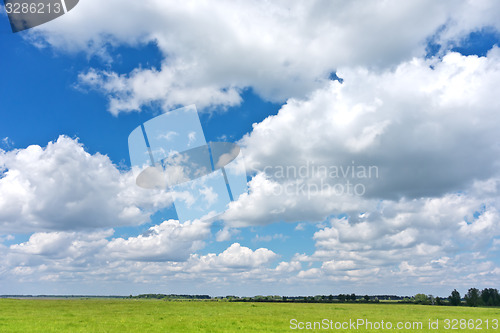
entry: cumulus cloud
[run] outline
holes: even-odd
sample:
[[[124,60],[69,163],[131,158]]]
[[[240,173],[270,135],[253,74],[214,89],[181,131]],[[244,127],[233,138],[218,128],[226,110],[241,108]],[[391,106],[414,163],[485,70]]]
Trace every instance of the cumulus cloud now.
[[[279,1],[270,3],[266,1],[217,1],[209,2],[187,1],[183,2],[152,0],[139,2],[118,0],[101,1],[89,0],[79,4],[78,8],[59,19],[39,27],[29,37],[37,43],[44,42],[56,48],[72,52],[81,51],[97,54],[111,61],[108,47],[127,45],[135,47],[155,42],[163,56],[160,68],[137,68],[128,73],[118,73],[111,70],[90,69],[79,76],[80,85],[95,88],[109,95],[109,109],[113,113],[136,111],[152,102],[160,102],[165,109],[195,103],[201,108],[216,106],[234,106],[241,102],[240,93],[249,86],[263,98],[280,102],[292,97],[303,97],[326,83],[331,72],[343,66],[363,66],[381,68],[390,68],[415,56],[423,56],[429,38],[444,45],[443,50],[447,50],[449,45],[456,45],[469,33],[485,27],[498,28],[498,2],[486,0],[479,5],[466,1],[452,2],[418,1],[381,1],[367,3],[363,1]],[[363,142],[353,143],[362,146]]]
[[[222,228],[224,229],[219,230],[216,234],[216,241],[219,242],[228,241],[232,238],[231,237],[239,233],[240,231],[237,229],[233,229],[226,227]]]
[[[78,141],[61,135],[57,140],[44,147],[33,145],[26,148],[9,151],[0,151],[0,232],[30,233],[38,231],[57,230],[72,230],[130,225],[139,225],[149,220],[149,215],[156,209],[169,206],[172,201],[165,193],[144,190],[136,186],[132,172],[120,172],[108,157],[98,153],[94,155],[89,154]]]
[[[35,233],[28,241],[7,247],[0,244],[0,252],[3,258],[0,267],[2,284],[11,286],[20,283],[26,285],[33,283],[47,283],[48,288],[57,288],[56,293],[61,293],[71,283],[60,286],[61,282],[70,282],[84,285],[88,283],[101,285],[105,284],[118,285],[147,285],[153,282],[156,286],[174,283],[195,283],[203,285],[214,284],[229,280],[238,281],[244,279],[257,281],[267,275],[296,271],[300,268],[300,263],[281,263],[276,271],[270,264],[279,256],[272,251],[265,248],[253,250],[236,242],[220,253],[211,253],[200,255],[191,253],[204,246],[199,240],[207,236],[207,226],[198,222],[181,225],[176,221],[170,220],[151,228],[146,235],[127,238],[110,238],[113,234],[113,229],[95,232],[80,231],[76,232],[51,232]],[[94,286],[88,290],[96,290]]]
[[[95,252],[95,248],[101,247],[107,243],[105,238],[113,235],[114,231],[112,229],[103,231],[85,233],[81,232],[68,232],[34,233],[27,242],[13,245],[9,247],[13,254],[37,255],[53,259],[57,259],[69,257],[73,259],[83,258]]]
[[[192,261],[196,262],[196,265],[192,268],[199,271],[221,268],[251,269],[268,263],[277,258],[277,255],[272,251],[265,248],[260,248],[254,251],[247,247],[242,246],[238,243],[234,243],[227,249],[223,252],[217,255],[215,254],[209,254],[205,256],[193,256]]]
[[[414,59],[401,64],[393,70],[380,72],[363,69],[342,68],[338,70],[344,78],[344,83],[332,82],[325,88],[318,90],[307,99],[290,99],[277,114],[254,126],[253,131],[240,141],[247,164],[258,173],[249,183],[250,192],[232,204],[224,217],[232,225],[264,224],[282,220],[293,222],[307,221],[321,221],[331,214],[349,213],[354,210],[361,212],[372,210],[380,199],[397,201],[401,198],[441,197],[456,191],[468,190],[476,180],[486,180],[498,177],[499,147],[490,143],[498,141],[499,119],[496,114],[500,104],[491,87],[500,85],[500,51],[495,46],[486,57],[464,56],[457,53],[449,53],[442,59]]]
[[[500,105],[491,88],[500,84],[500,50],[495,47],[485,57],[465,56],[451,52],[440,58],[424,59],[418,58],[402,63],[392,70],[381,71],[362,68],[339,68],[339,75],[344,78],[343,83],[334,82],[305,99],[291,99],[282,108],[279,113],[254,126],[253,131],[241,140],[247,164],[257,173],[249,183],[250,191],[233,203],[224,217],[228,226],[260,225],[274,222],[329,221],[317,224],[318,230],[313,237],[316,247],[312,254],[296,254],[291,261],[303,263],[297,272],[281,278],[284,283],[297,284],[310,280],[315,286],[326,285],[324,281],[334,282],[341,288],[351,288],[355,290],[384,291],[387,284],[397,285],[396,290],[418,292],[417,286],[439,291],[444,284],[467,288],[473,285],[486,286],[494,284],[500,270],[496,258],[500,234],[498,154],[498,146],[490,143],[498,141],[498,118],[496,112]],[[366,192],[359,196],[335,192],[333,185],[347,181],[362,184]],[[358,166],[376,166],[377,176],[365,177],[341,170]],[[288,264],[279,264],[280,270],[285,270]],[[323,189],[312,185],[331,185]],[[328,173],[322,172],[321,166],[327,167]]]
[[[292,261],[290,262],[280,262],[276,268],[276,271],[281,272],[290,272],[299,271],[301,268],[302,267],[300,262],[298,261]]]
[[[250,182],[250,192],[241,196],[224,216],[226,225],[216,235],[216,241],[229,241],[237,227],[263,225],[278,221],[299,222],[318,221],[314,250],[275,264],[280,255],[267,248],[251,249],[236,242],[220,253],[197,254],[210,234],[209,225],[196,221],[183,224],[170,220],[149,229],[144,235],[113,239],[112,227],[145,223],[153,210],[172,204],[164,193],[138,190],[130,173],[119,172],[106,156],[88,154],[77,141],[63,137],[43,148],[36,146],[0,153],[0,233],[35,232],[28,241],[12,245],[0,244],[0,279],[4,282],[84,281],[166,286],[178,283],[190,286],[253,284],[260,293],[272,285],[272,292],[295,289],[305,293],[323,292],[333,284],[343,292],[386,292],[388,283],[404,292],[423,285],[438,289],[445,283],[457,286],[494,285],[500,276],[496,255],[500,244],[498,152],[499,102],[494,88],[500,85],[500,51],[495,46],[486,57],[466,56],[447,51],[470,33],[486,27],[499,30],[498,2],[381,1],[377,2],[285,1],[233,1],[199,2],[88,0],[66,15],[26,34],[38,45],[43,42],[59,50],[97,55],[111,64],[104,69],[92,68],[79,74],[78,86],[98,90],[109,96],[109,111],[116,115],[158,102],[165,109],[195,103],[201,108],[239,105],[242,91],[250,87],[264,99],[286,103],[278,114],[254,125],[253,131],[240,141],[248,166],[257,172]],[[139,67],[126,74],[112,71],[112,48],[123,45],[138,47],[155,42],[163,58],[159,67]],[[436,58],[425,58],[428,40],[443,45]],[[362,196],[345,193],[346,181],[362,185]],[[373,176],[365,177],[358,167],[375,167]],[[335,71],[344,83],[328,80]],[[214,197],[207,187],[205,197]],[[345,185],[343,193],[334,185]],[[262,235],[255,240],[272,239]]]
[[[440,286],[449,285],[466,288],[472,285],[486,286],[494,283],[499,271],[495,246],[500,236],[500,226],[498,214],[499,194],[498,189],[499,179],[476,183],[466,192],[455,193],[436,198],[402,199],[396,202],[391,200],[383,200],[371,211],[345,217],[331,218],[327,225],[318,225],[318,230],[314,235],[316,250],[311,255],[296,254],[292,261],[321,265],[318,267],[305,269],[289,278],[297,282],[303,279],[315,279],[319,284],[321,279],[333,281],[352,288],[359,288],[368,283],[370,290],[384,290],[383,284],[397,285],[403,290],[424,285],[431,290],[439,290]]]
[[[114,239],[107,244],[106,252],[114,257],[139,261],[185,261],[191,254],[204,247],[204,241],[210,234],[209,224],[198,221],[188,222],[181,224],[175,220],[168,220],[159,225],[150,228],[145,234],[135,237],[131,237],[127,239],[119,238]]]
[[[468,198],[441,209],[444,222],[436,227],[427,220],[434,217],[438,204],[428,202],[414,210],[414,216],[405,215],[404,203],[391,209],[400,212],[390,216],[365,216],[363,222],[348,218],[332,219],[315,233],[316,251],[309,255],[297,255],[288,261],[275,262],[280,256],[267,248],[250,249],[235,242],[221,253],[189,254],[204,245],[199,242],[207,237],[207,226],[197,222],[183,225],[171,220],[153,227],[144,235],[127,238],[112,238],[114,230],[66,232],[46,232],[33,234],[28,241],[7,247],[0,244],[0,253],[4,259],[0,264],[1,278],[6,285],[45,283],[51,288],[65,282],[98,284],[123,287],[126,293],[139,285],[139,290],[154,283],[156,290],[178,286],[192,291],[225,290],[245,281],[245,291],[240,290],[236,293],[275,292],[290,294],[302,293],[323,293],[335,283],[335,291],[363,293],[387,292],[387,282],[395,286],[391,292],[418,292],[417,286],[424,286],[428,292],[440,291],[444,283],[465,289],[472,284],[482,286],[492,285],[500,275],[500,269],[484,250],[486,244],[461,243],[468,240],[467,235],[462,233],[460,221],[452,217],[458,206],[465,205],[464,211],[474,214]],[[413,240],[405,244],[394,245],[390,240],[393,236],[416,228]],[[470,221],[471,225],[483,223],[479,216]],[[384,203],[381,211],[391,210],[390,203]],[[357,237],[356,233],[365,228],[369,230]],[[498,226],[492,234],[499,235]],[[386,230],[381,234],[377,229]]]

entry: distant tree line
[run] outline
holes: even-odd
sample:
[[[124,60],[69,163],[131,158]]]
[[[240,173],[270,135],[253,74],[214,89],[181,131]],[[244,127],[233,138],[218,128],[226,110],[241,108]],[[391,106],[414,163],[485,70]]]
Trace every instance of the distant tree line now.
[[[497,289],[487,288],[480,290],[476,288],[470,288],[463,298],[456,289],[452,291],[449,297],[445,298],[437,297],[420,293],[412,297],[407,296],[385,295],[367,296],[369,295],[360,296],[353,293],[349,294],[305,296],[283,296],[275,295],[265,296],[261,295],[250,297],[240,297],[232,295],[217,297],[212,297],[208,295],[163,294],[142,294],[135,296],[130,295],[130,298],[145,299],[184,300],[208,300],[238,302],[276,302],[299,303],[377,303],[381,301],[391,301],[399,303],[410,303],[426,305],[451,306],[458,306],[465,305],[473,307],[482,306],[500,306],[500,294]]]
[[[465,303],[466,305],[474,307],[479,306],[500,306],[500,295],[498,290],[491,288],[486,288],[480,291],[476,288],[470,288],[467,293],[464,297]],[[460,297],[458,291],[454,290],[455,294],[458,294],[456,297]]]
[[[398,298],[398,296],[392,296],[384,295],[379,297],[375,296],[358,296],[353,293],[351,294],[327,295],[305,296],[278,296],[280,295],[266,296],[242,297],[232,296],[220,297],[220,299],[236,302],[277,302],[300,303],[344,303],[348,302],[355,303],[367,303],[371,302],[376,303],[380,301],[380,299],[384,300],[391,299],[391,297]]]
[[[241,297],[233,296],[219,297],[216,299],[237,302],[285,302],[308,303],[377,303],[381,301],[393,301],[399,303],[412,303],[425,305],[452,306],[458,306],[462,305],[473,306],[500,306],[500,292],[496,289],[490,288],[486,288],[481,291],[476,288],[470,288],[462,300],[460,293],[456,289],[451,292],[450,296],[446,298],[436,297],[432,295],[418,294],[412,297],[391,295],[363,296],[359,296],[353,293],[349,294],[305,296],[267,296]]]
[[[486,288],[481,291],[476,288],[470,288],[462,300],[460,293],[455,289],[453,290],[448,298],[433,297],[433,295],[417,294],[411,299],[404,299],[403,302],[427,305],[443,305],[458,306],[465,305],[473,307],[482,306],[500,306],[500,295],[498,289]]]
[[[129,298],[144,299],[155,299],[176,300],[208,300],[213,299],[208,295],[197,295],[177,294],[139,294],[141,295],[134,296],[130,295]]]

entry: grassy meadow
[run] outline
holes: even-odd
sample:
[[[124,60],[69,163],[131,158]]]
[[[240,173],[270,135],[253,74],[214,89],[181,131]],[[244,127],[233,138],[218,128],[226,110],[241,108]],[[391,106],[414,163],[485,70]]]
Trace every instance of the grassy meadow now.
[[[384,330],[364,326],[345,328],[350,318],[353,322],[361,320],[380,323],[383,319],[385,326],[389,321],[394,326],[386,331],[397,332],[500,332],[500,327],[496,328],[494,323],[500,321],[500,308],[483,308],[428,306],[409,304],[358,304],[268,303],[243,303],[216,301],[177,301],[126,299],[0,299],[0,332],[239,332],[335,331],[340,332],[380,332]],[[308,322],[320,322],[324,320],[328,322],[332,321],[331,327],[315,330],[299,329],[300,321],[305,329]],[[395,325],[399,322],[422,322],[422,329],[415,328],[398,330]],[[453,321],[449,321],[450,329],[445,329],[445,319],[467,320],[468,327],[464,327],[465,321],[458,322],[452,330]],[[439,326],[437,330],[428,328],[430,318],[434,322],[439,319]],[[335,322],[344,323],[344,328],[335,329]],[[297,329],[291,329],[291,318],[297,320],[292,326]]]

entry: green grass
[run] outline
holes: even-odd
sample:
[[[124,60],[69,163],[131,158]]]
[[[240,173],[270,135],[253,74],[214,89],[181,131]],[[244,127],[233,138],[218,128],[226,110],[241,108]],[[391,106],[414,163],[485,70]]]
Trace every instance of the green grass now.
[[[352,320],[363,319],[373,322],[388,321],[394,324],[401,321],[418,321],[423,323],[424,330],[400,330],[404,332],[479,332],[475,329],[444,330],[444,319],[482,319],[483,323],[481,332],[500,332],[500,328],[487,330],[484,321],[500,320],[500,308],[441,307],[406,304],[319,304],[241,303],[206,301],[184,301],[170,302],[159,300],[110,299],[41,300],[19,300],[1,299],[0,304],[0,332],[236,332],[280,332],[301,331],[290,329],[290,320],[294,318],[302,322],[313,322],[325,319],[341,322]],[[340,332],[380,332],[384,330],[371,330],[361,329],[335,330],[321,330]],[[440,330],[431,330],[427,328],[429,319],[439,320]],[[392,332],[400,331],[392,328]]]

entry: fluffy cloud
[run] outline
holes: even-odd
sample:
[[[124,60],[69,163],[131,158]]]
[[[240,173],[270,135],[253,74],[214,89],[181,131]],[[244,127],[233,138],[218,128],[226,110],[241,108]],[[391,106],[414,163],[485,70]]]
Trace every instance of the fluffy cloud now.
[[[459,44],[462,38],[472,31],[491,26],[498,27],[498,2],[485,0],[479,5],[464,1],[457,2],[413,1],[381,1],[367,3],[363,1],[276,1],[212,1],[207,2],[191,1],[177,2],[173,1],[153,0],[139,2],[118,0],[101,1],[89,0],[79,4],[77,8],[61,18],[39,27],[31,37],[38,44],[44,42],[57,48],[70,51],[84,51],[111,59],[106,51],[108,46],[127,45],[134,47],[153,42],[157,45],[163,57],[160,68],[137,68],[129,73],[118,73],[108,70],[93,69],[80,75],[80,85],[97,88],[110,96],[110,111],[115,114],[139,109],[143,105],[159,100],[165,109],[195,103],[200,107],[238,105],[241,101],[240,92],[249,86],[263,98],[274,101],[283,101],[291,97],[302,97],[325,84],[331,72],[342,66],[391,67],[414,56],[423,56],[429,38],[444,45]]]
[[[51,142],[44,148],[35,145],[7,152],[0,150],[0,232],[27,233],[48,230],[71,230],[108,227],[124,225],[139,225],[149,220],[149,216],[153,210],[170,205],[172,200],[164,193],[144,190],[136,186],[132,172],[120,172],[107,156],[98,154],[92,155],[86,152],[81,144],[76,140],[61,136],[57,141]]]
[[[272,251],[265,248],[260,248],[254,251],[247,247],[242,246],[238,243],[234,243],[227,249],[223,252],[217,255],[215,254],[209,254],[205,256],[200,256],[194,255],[190,260],[195,263],[192,269],[198,271],[225,269],[246,269],[244,270],[255,268],[268,263],[277,258],[277,255]]]
[[[43,284],[56,293],[67,292],[58,287],[62,281],[66,283],[61,287],[66,288],[73,283],[80,285],[79,291],[88,283],[92,285],[89,290],[95,290],[95,284],[102,285],[110,284],[112,290],[117,290],[115,286],[150,285],[153,281],[155,286],[162,286],[173,283],[180,283],[208,285],[217,285],[221,282],[229,280],[237,281],[243,279],[257,281],[264,277],[278,273],[295,271],[300,268],[300,263],[281,263],[279,270],[269,267],[278,256],[273,251],[263,248],[253,250],[235,243],[219,254],[211,252],[205,255],[191,254],[204,245],[199,240],[207,237],[207,225],[196,222],[181,225],[176,221],[170,220],[151,228],[147,234],[137,237],[108,239],[113,235],[113,230],[96,231],[35,233],[28,241],[7,247],[0,244],[0,253],[3,258],[0,267],[2,285],[7,286],[29,285],[30,283]]]
[[[231,238],[233,236],[239,233],[240,231],[237,229],[233,229],[225,227],[223,229],[219,230],[216,234],[216,241],[221,242],[225,241],[229,241]]]
[[[457,53],[449,53],[442,59],[415,59],[401,64],[393,70],[380,72],[363,69],[340,68],[344,83],[331,82],[327,88],[316,91],[309,99],[288,101],[276,116],[272,116],[255,125],[252,132],[241,140],[248,166],[259,172],[249,184],[250,191],[231,206],[225,217],[228,223],[237,226],[268,223],[276,221],[321,221],[331,214],[372,211],[380,199],[397,201],[401,198],[441,197],[451,192],[469,190],[476,180],[496,179],[499,147],[490,143],[498,141],[499,118],[496,116],[500,103],[492,88],[500,84],[500,51],[495,46],[486,57],[464,56]]]
[[[482,182],[475,182],[469,191],[450,194],[437,198],[402,199],[398,201],[382,200],[373,211],[337,218],[331,218],[327,225],[319,224],[313,238],[316,243],[316,250],[311,255],[296,254],[293,260],[306,264],[320,266],[300,270],[296,276],[290,276],[289,279],[298,283],[303,279],[312,279],[321,284],[323,280],[334,281],[340,285],[360,290],[368,283],[371,293],[375,290],[384,290],[384,285],[397,285],[396,290],[419,291],[416,287],[425,285],[428,290],[440,290],[440,286],[451,285],[466,289],[472,285],[484,286],[493,285],[500,271],[495,245],[500,237],[499,194],[499,179]]]
[[[57,259],[70,257],[75,260],[81,259],[93,254],[96,248],[101,247],[107,243],[105,238],[113,235],[114,230],[108,230],[88,233],[76,232],[68,232],[36,233],[31,236],[27,242],[13,245],[9,247],[13,254],[37,255],[53,259]]]
[[[302,263],[297,272],[281,278],[282,282],[294,285],[309,281],[316,286],[326,285],[325,281],[335,282],[341,290],[384,291],[389,283],[402,292],[420,292],[417,286],[441,293],[442,286],[452,285],[465,289],[474,284],[483,287],[494,284],[500,273],[497,255],[500,232],[500,180],[498,172],[498,146],[490,144],[498,141],[499,118],[495,114],[500,106],[492,88],[500,83],[500,51],[495,46],[486,57],[464,56],[457,53],[449,53],[438,59],[415,59],[402,63],[392,70],[382,71],[359,68],[339,68],[343,83],[333,82],[326,88],[318,90],[306,99],[290,99],[277,114],[254,126],[253,131],[241,141],[248,166],[257,172],[250,182],[250,192],[234,202],[224,217],[229,226],[259,225],[279,221],[330,221],[318,224],[319,230],[313,235],[317,249],[311,254],[297,254],[291,261]],[[366,191],[363,196],[336,192],[334,185],[347,182],[362,184]],[[342,167],[377,166],[377,176],[365,177],[349,172],[342,174]],[[280,271],[288,266],[280,264]]]
[[[94,88],[109,95],[111,113],[130,112],[157,101],[166,109],[195,102],[200,108],[239,105],[241,91],[250,87],[266,100],[287,101],[278,114],[260,123],[241,141],[248,166],[258,171],[250,183],[250,192],[233,203],[224,217],[226,225],[216,236],[216,241],[228,241],[238,227],[284,221],[318,221],[314,250],[275,264],[280,255],[267,248],[252,249],[235,243],[220,253],[197,254],[211,234],[207,223],[166,221],[149,229],[145,234],[127,238],[113,238],[113,231],[102,228],[143,223],[152,211],[172,203],[163,193],[139,190],[131,174],[119,172],[106,156],[88,154],[77,141],[63,137],[44,148],[36,146],[8,152],[0,151],[0,231],[6,233],[35,232],[27,242],[11,245],[0,244],[0,278],[3,284],[54,282],[56,292],[62,281],[92,285],[87,289],[96,293],[95,285],[124,285],[157,286],[171,291],[174,286],[206,293],[208,285],[234,288],[245,281],[245,293],[289,293],[293,289],[305,294],[323,293],[334,285],[337,291],[362,293],[391,292],[422,292],[414,287],[426,285],[426,293],[441,289],[444,284],[460,287],[493,286],[500,276],[497,254],[500,245],[498,151],[499,101],[493,88],[500,85],[500,50],[494,47],[486,57],[465,56],[447,51],[471,32],[487,27],[499,30],[498,2],[379,1],[237,2],[104,1],[88,0],[66,15],[27,34],[36,43],[44,42],[60,50],[96,54],[111,63],[112,48],[121,45],[136,47],[155,42],[163,56],[159,68],[137,68],[126,74],[94,68],[80,74],[79,86]],[[425,59],[425,47],[430,39],[444,46],[437,58]],[[363,196],[339,192],[335,184],[362,184]],[[376,166],[376,176],[362,177],[345,169],[360,166]],[[330,73],[336,71],[343,83],[329,81]],[[337,168],[326,174],[311,165]],[[302,177],[301,168],[311,172]]]
[[[73,283],[78,283],[80,290],[95,290],[96,284],[127,293],[144,290],[159,292],[176,287],[193,293],[202,292],[212,294],[218,290],[235,290],[236,294],[269,293],[297,294],[289,290],[298,290],[304,294],[325,293],[335,283],[335,292],[347,292],[366,293],[387,292],[387,283],[396,286],[390,292],[416,293],[424,284],[426,292],[442,292],[443,284],[461,288],[493,285],[500,275],[500,268],[484,249],[488,245],[468,242],[469,233],[462,231],[462,223],[453,217],[462,214],[471,214],[468,226],[483,225],[485,221],[480,217],[492,210],[487,207],[480,216],[474,212],[470,198],[447,198],[447,203],[430,201],[399,204],[392,208],[390,202],[385,202],[379,210],[399,212],[395,214],[363,216],[360,221],[355,218],[331,219],[327,225],[319,225],[314,237],[317,251],[309,255],[297,255],[289,261],[275,262],[280,256],[267,248],[252,249],[235,243],[220,253],[189,254],[202,246],[200,240],[207,238],[207,226],[199,223],[181,225],[176,221],[166,221],[140,236],[127,238],[111,238],[113,230],[90,232],[65,232],[35,233],[28,241],[7,247],[0,244],[2,280],[5,285],[43,283],[48,289],[66,293],[57,287],[62,281],[65,289]],[[411,235],[401,238],[408,243],[395,244],[392,240],[406,231]],[[439,208],[444,222],[435,226],[435,210]],[[493,236],[500,236],[498,225],[488,231]],[[405,213],[409,204],[415,206],[412,214]],[[245,290],[235,288],[241,281],[245,281]],[[466,206],[459,212],[454,212],[462,206]]]
[[[485,252],[490,246],[491,239],[500,236],[500,228],[498,212],[498,192],[494,198],[479,197],[472,193],[448,195],[442,198],[403,200],[398,202],[386,201],[381,202],[377,211],[351,218],[331,219],[331,225],[316,232],[314,236],[318,248],[314,256],[319,260],[332,258],[349,261],[355,259],[359,263],[369,263],[373,265],[393,265],[409,258],[415,263],[442,256],[452,256],[460,251]],[[374,257],[379,260],[374,262]]]
[[[111,256],[125,259],[141,261],[185,261],[192,253],[204,247],[204,241],[210,234],[209,224],[197,221],[181,224],[175,220],[168,220],[159,225],[150,228],[147,233],[126,239],[121,238],[113,239],[107,246],[106,252],[109,252]]]

